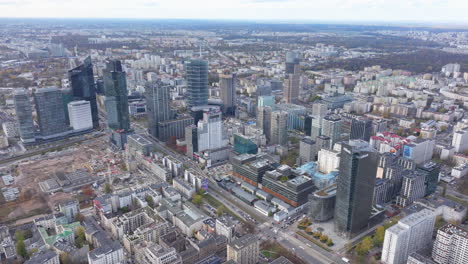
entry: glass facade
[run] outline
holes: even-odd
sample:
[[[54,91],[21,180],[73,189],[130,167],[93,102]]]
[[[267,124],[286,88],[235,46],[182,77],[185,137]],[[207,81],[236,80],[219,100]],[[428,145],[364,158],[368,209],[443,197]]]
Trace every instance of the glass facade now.
[[[234,151],[240,154],[248,153],[249,154],[256,154],[258,150],[258,148],[256,144],[254,142],[247,138],[237,134],[235,134],[234,137]]]
[[[129,112],[128,103],[128,94],[126,82],[126,73],[122,69],[121,62],[117,60],[107,62],[107,67],[104,72],[105,103],[107,114],[109,128],[116,130],[123,130],[127,131],[130,130]]]
[[[61,91],[56,88],[43,88],[38,90],[34,94],[34,98],[35,102],[38,121],[41,135],[45,138],[55,135],[57,135],[67,131],[68,127],[66,123],[65,111],[63,107],[62,95]]]
[[[29,95],[26,90],[20,90],[15,93],[14,97],[14,101],[17,121],[18,125],[19,133],[21,140],[26,143],[35,142],[35,132],[33,119],[32,112],[32,108]]]
[[[188,101],[187,99],[188,108],[195,106],[202,106],[208,104],[209,91],[208,86],[208,63],[203,60],[189,60],[185,66],[186,70],[187,90]]]

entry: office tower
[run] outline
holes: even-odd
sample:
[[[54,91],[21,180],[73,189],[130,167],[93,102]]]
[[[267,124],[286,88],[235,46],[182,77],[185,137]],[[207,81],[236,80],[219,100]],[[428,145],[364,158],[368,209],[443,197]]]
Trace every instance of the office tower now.
[[[304,137],[300,142],[299,152],[300,164],[304,164],[309,162],[311,161],[315,161],[317,156],[317,150],[315,142],[311,137]]]
[[[435,220],[435,216],[434,212],[428,209],[423,209],[423,210],[407,216],[402,219],[395,225],[387,229],[385,233],[381,262],[385,264],[405,264],[410,253],[429,248],[431,241]]]
[[[299,97],[300,89],[300,75],[298,74],[289,74],[285,76],[283,91],[283,99],[285,102],[290,103],[297,101]]]
[[[399,196],[397,196],[396,203],[398,205],[405,207],[411,204],[416,200],[424,197],[426,189],[425,186],[425,181],[426,175],[418,171],[410,171],[408,170],[403,173],[403,178],[401,190]]]
[[[301,57],[301,54],[297,51],[289,51],[286,53],[285,68],[285,73],[288,74],[294,74],[299,73],[299,65]]]
[[[249,264],[254,264],[258,263],[259,259],[259,241],[257,237],[251,234],[247,234],[242,237],[237,239],[233,241],[227,245],[227,261],[232,260],[236,263]]]
[[[271,114],[271,130],[270,134],[271,138],[270,140],[270,144],[273,144],[286,145],[288,140],[287,124],[288,118],[288,113],[285,111],[273,111]]]
[[[93,128],[92,115],[90,103],[89,101],[82,100],[80,101],[73,101],[68,104],[68,110],[70,122],[70,126],[75,130],[79,131],[80,130],[87,130]]]
[[[16,117],[20,138],[23,143],[30,143],[35,142],[35,131],[33,118],[32,113],[32,108],[29,95],[27,90],[19,89],[15,92],[13,99],[15,107]]]
[[[187,85],[187,104],[189,109],[195,106],[203,106],[208,104],[209,91],[208,86],[208,63],[203,60],[190,60],[185,64]]]
[[[224,74],[219,76],[220,80],[219,82],[220,92],[220,96],[223,102],[223,112],[226,114],[230,115],[234,115],[235,111],[236,101],[236,76],[235,74],[231,74],[227,75]]]
[[[61,91],[56,88],[51,87],[49,88],[43,88],[39,89],[34,93],[34,97],[36,109],[40,131],[41,136],[46,139],[61,135],[68,130],[68,126],[66,124],[65,112],[63,107]]]
[[[68,104],[73,101],[74,101],[73,93],[71,88],[64,88],[66,89],[61,89],[62,95],[62,100],[65,113],[66,123],[68,125],[70,125],[70,120],[68,110]]]
[[[308,114],[306,114],[304,118],[304,132],[306,136],[311,136],[312,124],[312,122],[314,118],[312,115]]]
[[[257,107],[273,106],[275,103],[275,96],[268,96],[264,95],[266,96],[258,96]]]
[[[352,118],[351,122],[350,137],[351,140],[356,139],[360,139],[365,141],[369,141],[372,133],[372,122],[371,120],[359,117],[355,117],[357,118]]]
[[[455,151],[461,153],[467,149],[468,149],[468,129],[464,129],[459,131],[454,132],[452,140],[452,146],[455,147]]]
[[[451,224],[447,224],[441,228],[437,232],[437,236],[433,248],[432,253],[432,257],[436,263],[441,264],[464,264],[468,263],[468,231],[459,226]]]
[[[258,151],[258,147],[256,143],[250,138],[239,133],[235,133],[234,136],[234,151],[237,153],[242,154],[247,153],[252,154],[256,154]]]
[[[321,135],[317,137],[316,138],[316,142],[317,150],[320,151],[322,149],[327,149],[330,145],[331,138],[330,140],[330,138],[326,136]]]
[[[93,127],[95,128],[99,127],[99,115],[97,103],[96,98],[96,86],[94,80],[93,67],[92,62],[90,57],[87,57],[81,65],[69,71],[68,70],[68,75],[73,94],[74,100],[85,100],[90,102],[91,109],[93,122]]]
[[[172,112],[170,108],[170,87],[159,82],[148,82],[145,86],[145,95],[147,108],[148,124],[148,128],[150,135],[159,139],[160,139],[160,131],[159,122],[160,122],[172,119]]]
[[[222,112],[218,109],[210,109],[209,111],[205,111],[203,120],[198,122],[198,151],[211,150],[218,149],[224,147],[228,145],[228,141],[224,132],[224,128],[222,120]]]
[[[262,129],[268,141],[272,140],[271,139],[271,124],[272,108],[267,106],[268,107],[259,107],[257,110],[257,117],[256,126]]]
[[[361,230],[367,226],[369,218],[371,214],[372,202],[378,158],[377,153],[367,142],[360,140],[350,140],[349,142],[343,143],[340,158],[340,164],[339,169],[340,173],[337,179],[337,193],[334,222],[335,230],[347,236],[354,236]]]
[[[418,165],[422,164],[432,159],[433,153],[435,146],[435,140],[423,139],[417,138],[409,144],[403,146],[403,155],[401,155],[405,158],[413,161]]]
[[[123,70],[120,60],[111,60],[107,62],[104,72],[105,107],[106,108],[108,123],[108,127],[114,131],[111,135],[110,139],[113,144],[122,149],[126,143],[127,135],[130,131],[129,109],[128,104],[128,94],[126,82],[126,74]]]
[[[322,135],[322,129],[323,121],[323,117],[319,116],[314,116],[311,123],[311,137],[314,139]],[[329,145],[325,147],[329,148]]]
[[[330,138],[330,144],[327,148],[332,149],[334,144],[339,141],[341,140],[341,118],[337,115],[330,115],[323,118],[322,129],[322,130],[321,134]]]
[[[256,88],[255,93],[258,97],[263,96],[272,96],[272,90],[271,85],[259,85],[257,84]]]
[[[418,171],[424,174],[425,174],[425,196],[429,195],[435,192],[437,188],[437,185],[439,181],[440,166],[437,163],[433,162],[427,162],[417,168]]]

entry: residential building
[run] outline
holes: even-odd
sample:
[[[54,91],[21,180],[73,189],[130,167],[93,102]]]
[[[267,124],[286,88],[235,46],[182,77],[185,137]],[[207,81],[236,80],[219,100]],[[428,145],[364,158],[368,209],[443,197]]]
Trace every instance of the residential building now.
[[[300,141],[299,146],[299,153],[300,163],[301,165],[308,162],[313,161],[315,161],[318,154],[317,151],[317,147],[314,140],[313,141],[311,137],[305,137]]]
[[[340,158],[339,175],[337,181],[337,190],[334,225],[336,231],[346,236],[353,236],[366,227],[370,218],[372,206],[372,199],[375,183],[375,178],[377,167],[378,158],[375,149],[371,148],[369,144],[362,140],[351,140],[346,143],[342,143],[342,148]]]
[[[60,262],[59,255],[55,252],[51,250],[45,250],[47,251],[38,252],[32,255],[29,259],[24,262],[24,264],[60,264]]]
[[[403,149],[403,157],[412,160],[418,165],[426,162],[432,159],[434,149],[435,145],[435,141],[434,140],[426,139],[416,139],[409,144],[405,145]]]
[[[465,229],[459,226],[451,224],[447,224],[441,228],[437,232],[437,236],[433,248],[432,253],[432,257],[436,263],[441,264],[461,264],[468,263],[468,231]]]
[[[68,110],[70,126],[76,131],[88,130],[93,128],[93,124],[91,108],[89,101],[82,100],[80,101],[73,101],[68,104]]]
[[[411,204],[416,200],[424,197],[426,190],[425,183],[426,179],[426,175],[420,172],[416,171],[411,171],[407,170],[404,174],[400,194],[401,195],[397,196],[396,204],[405,207]]]
[[[63,202],[59,204],[59,208],[60,212],[64,214],[68,221],[68,223],[74,222],[76,218],[76,217],[80,211],[80,206],[78,201],[76,200],[68,200],[70,201]]]
[[[226,237],[228,243],[231,243],[234,237],[236,224],[231,218],[225,217],[218,217],[216,220],[216,227],[215,225],[216,234],[221,235]]]
[[[452,142],[452,146],[455,147],[455,151],[461,153],[468,149],[468,129],[462,129],[464,130],[455,131],[453,135]]]
[[[171,247],[164,247],[158,244],[151,242],[146,245],[146,246],[139,248],[137,253],[136,258],[140,264],[182,264],[182,258],[177,252],[175,248]]]
[[[233,241],[227,245],[227,261],[233,260],[237,263],[248,264],[254,264],[258,263],[259,259],[259,241],[257,237],[249,234]]]
[[[271,121],[270,144],[273,144],[286,145],[288,140],[288,134],[286,126],[287,122],[288,114],[286,111],[275,111],[271,113]]]
[[[329,149],[333,149],[333,145],[337,142],[341,140],[341,122],[342,124],[341,118],[337,115],[330,115],[323,118],[321,134],[330,138],[330,146],[328,146]]]
[[[387,229],[385,233],[381,262],[385,264],[402,264],[406,263],[410,253],[421,250],[428,249],[431,243],[435,220],[435,215],[431,210],[423,209],[423,210],[409,215],[403,218],[395,225]]]

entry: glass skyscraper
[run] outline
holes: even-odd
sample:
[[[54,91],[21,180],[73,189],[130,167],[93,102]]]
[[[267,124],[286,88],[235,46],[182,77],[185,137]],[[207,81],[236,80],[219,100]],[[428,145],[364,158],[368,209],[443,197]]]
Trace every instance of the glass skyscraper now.
[[[351,237],[355,235],[367,226],[371,213],[374,187],[377,168],[378,158],[377,152],[366,142],[361,140],[352,140],[342,144],[341,156],[339,170],[339,175],[337,181],[337,189],[335,213],[334,219],[335,231],[346,236]]]
[[[148,82],[145,87],[145,96],[147,105],[148,125],[148,129],[150,134],[155,137],[159,139],[160,137],[160,127],[159,122],[167,121],[168,120],[173,119],[173,114],[170,108],[170,87],[159,82]]]
[[[196,106],[203,106],[208,104],[209,91],[208,86],[208,64],[206,61],[197,59],[199,60],[192,60],[188,61],[185,65],[186,70],[187,90],[187,104],[189,108]]]
[[[112,60],[107,62],[106,68],[104,72],[105,106],[106,108],[109,128],[116,130],[121,130],[128,131],[130,128],[128,101],[128,94],[126,82],[126,73],[122,70],[122,66],[120,60]]]
[[[65,111],[63,107],[62,95],[61,91],[56,88],[51,87],[49,88],[43,88],[39,89],[34,93],[34,97],[36,109],[40,131],[41,136],[45,139],[51,138],[60,135],[68,130],[66,123]]]
[[[99,127],[99,116],[97,104],[96,99],[96,88],[94,80],[93,67],[90,56],[84,60],[83,64],[69,71],[68,74],[74,100],[85,100],[90,102],[93,123],[93,127],[95,128]]]
[[[32,112],[32,108],[29,95],[27,90],[17,90],[14,95],[14,101],[19,134],[22,142],[26,143],[30,143],[35,142],[35,132],[33,119]]]

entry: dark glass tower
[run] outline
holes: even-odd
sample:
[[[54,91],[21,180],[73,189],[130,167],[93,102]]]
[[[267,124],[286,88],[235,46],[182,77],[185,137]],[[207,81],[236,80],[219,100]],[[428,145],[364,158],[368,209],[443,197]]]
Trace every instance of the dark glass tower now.
[[[342,144],[341,156],[339,170],[339,175],[337,181],[337,188],[336,203],[334,221],[335,229],[337,232],[349,237],[355,236],[360,231],[367,226],[371,212],[373,199],[373,195],[378,159],[377,153],[367,142],[360,140],[352,140]]]
[[[362,118],[358,117],[360,118],[354,118],[351,120],[350,137],[351,140],[356,139],[360,139],[365,141],[369,141],[372,133],[372,121],[368,119]]]
[[[34,98],[38,120],[41,136],[45,139],[52,137],[57,136],[64,132],[68,130],[66,123],[65,111],[63,107],[63,102],[62,95],[61,91],[56,88],[42,88],[37,90],[34,94]]]
[[[224,114],[230,115],[234,115],[235,113],[235,108],[236,104],[235,100],[236,96],[235,81],[236,83],[236,76],[235,74],[231,74],[229,75],[220,75],[219,88],[220,86],[220,96],[223,102],[223,110]]]
[[[208,63],[203,60],[189,60],[185,66],[186,70],[187,90],[188,99],[187,102],[188,108],[196,106],[200,106],[207,105],[208,103],[209,92],[208,87]]]
[[[150,134],[155,137],[159,139],[160,138],[159,123],[168,120],[173,119],[173,114],[170,108],[170,87],[164,85],[160,82],[148,82],[145,87],[145,96],[147,104],[148,124],[148,129]]]
[[[20,137],[23,143],[30,143],[35,142],[35,131],[33,118],[32,111],[32,106],[30,101],[30,97],[27,90],[17,90],[14,95],[14,102],[17,121],[18,128]]]
[[[90,102],[91,107],[91,111],[93,123],[93,127],[95,128],[99,127],[99,116],[97,104],[96,99],[96,88],[94,80],[93,67],[90,56],[84,60],[83,64],[69,71],[68,74],[72,90],[72,94],[75,100],[85,100]]]
[[[111,135],[111,142],[119,148],[123,149],[126,142],[127,135],[130,131],[129,109],[128,104],[128,94],[126,82],[126,74],[123,70],[120,60],[111,60],[107,62],[106,68],[104,71],[105,106],[107,114],[108,123],[108,127],[115,131]]]

